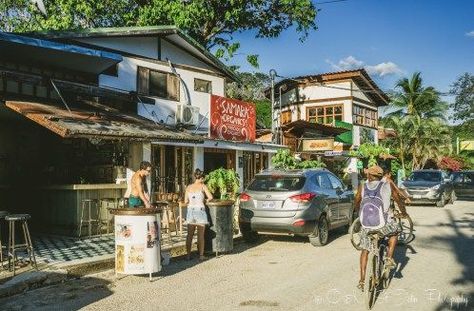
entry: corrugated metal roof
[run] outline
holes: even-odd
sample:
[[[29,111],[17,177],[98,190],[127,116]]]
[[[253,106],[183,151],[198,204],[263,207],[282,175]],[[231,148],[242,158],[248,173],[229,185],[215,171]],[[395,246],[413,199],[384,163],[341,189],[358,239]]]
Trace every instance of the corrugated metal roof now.
[[[94,137],[106,139],[121,139],[144,140],[167,141],[177,141],[201,143],[205,140],[199,136],[186,133],[157,124],[147,119],[141,117],[120,112],[106,111],[90,111],[74,109],[70,112],[61,107],[38,103],[28,102],[7,101],[6,106],[40,125],[65,138]]]
[[[53,31],[40,31],[32,33],[46,38],[57,39],[99,38],[106,37],[158,36],[166,36],[177,35],[204,56],[208,61],[227,75],[230,79],[241,82],[236,74],[211,53],[201,44],[194,39],[185,32],[174,25],[161,25],[159,26],[146,26],[124,27],[113,27],[97,28]]]

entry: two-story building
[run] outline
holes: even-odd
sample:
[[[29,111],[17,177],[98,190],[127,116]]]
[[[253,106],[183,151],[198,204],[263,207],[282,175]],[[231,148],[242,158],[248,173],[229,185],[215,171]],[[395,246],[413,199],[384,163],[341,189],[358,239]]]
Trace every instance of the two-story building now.
[[[282,142],[296,151],[309,155],[314,154],[320,155],[325,153],[329,155],[339,152],[346,151],[365,142],[378,143],[377,129],[378,125],[378,108],[389,104],[389,98],[376,84],[370,77],[364,69],[354,70],[296,77],[282,80],[275,85],[275,103],[274,110],[276,123],[275,128],[282,138]]]

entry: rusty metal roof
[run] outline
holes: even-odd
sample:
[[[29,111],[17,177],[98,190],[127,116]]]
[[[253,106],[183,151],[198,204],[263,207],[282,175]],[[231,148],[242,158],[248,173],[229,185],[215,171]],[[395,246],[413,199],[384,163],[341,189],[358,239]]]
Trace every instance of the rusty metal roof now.
[[[128,139],[132,140],[179,141],[197,143],[201,143],[204,141],[202,137],[186,133],[161,125],[142,117],[117,111],[95,110],[90,110],[72,108],[70,112],[62,107],[34,102],[7,101],[6,106],[42,126],[64,138],[68,138],[95,137],[105,139]]]

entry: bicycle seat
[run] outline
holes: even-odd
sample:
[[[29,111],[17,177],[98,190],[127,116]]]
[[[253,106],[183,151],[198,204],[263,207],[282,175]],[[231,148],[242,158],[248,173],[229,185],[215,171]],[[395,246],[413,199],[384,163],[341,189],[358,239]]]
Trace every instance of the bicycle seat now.
[[[373,230],[371,231],[370,231],[366,234],[370,237],[371,236],[378,236],[380,238],[384,238],[385,236],[378,230]]]

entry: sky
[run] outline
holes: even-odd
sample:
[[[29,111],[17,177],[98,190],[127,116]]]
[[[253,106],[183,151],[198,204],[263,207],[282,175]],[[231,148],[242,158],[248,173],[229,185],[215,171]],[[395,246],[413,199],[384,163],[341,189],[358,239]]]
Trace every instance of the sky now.
[[[259,71],[267,73],[274,68],[281,77],[292,77],[364,67],[383,90],[393,90],[397,79],[411,76],[415,71],[420,71],[425,84],[433,86],[441,92],[448,92],[453,82],[464,72],[474,73],[474,0],[396,0],[351,0],[328,3],[330,0],[313,1],[320,10],[316,18],[317,30],[311,32],[304,42],[299,42],[299,34],[292,28],[285,30],[280,37],[273,39],[255,39],[255,32],[246,31],[233,37],[241,43],[240,54],[228,63],[241,66],[241,71]],[[246,63],[245,57],[249,54],[259,54],[260,67],[256,70]],[[451,102],[454,97],[446,96],[444,100]]]

